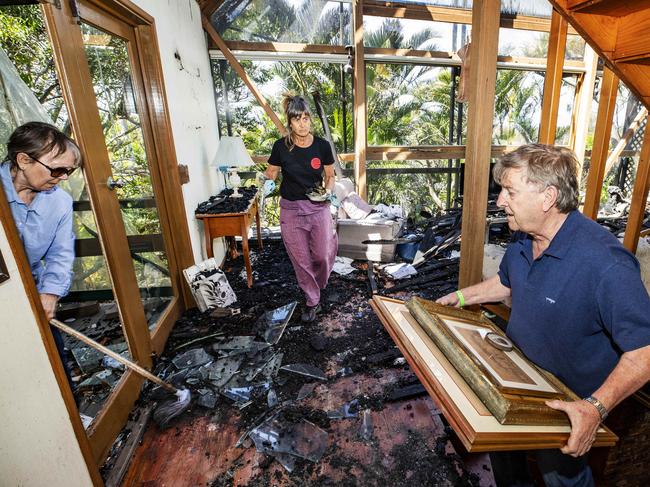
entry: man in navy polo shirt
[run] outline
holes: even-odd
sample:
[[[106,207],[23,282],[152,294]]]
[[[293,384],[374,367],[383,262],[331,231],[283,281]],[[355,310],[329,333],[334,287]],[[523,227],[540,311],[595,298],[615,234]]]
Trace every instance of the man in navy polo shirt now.
[[[578,164],[574,154],[568,149],[538,144],[521,147],[503,157],[494,168],[494,178],[502,187],[497,203],[506,212],[510,229],[515,232],[496,276],[441,298],[437,302],[447,305],[474,304],[512,298],[512,310],[506,333],[531,361],[554,374],[583,399],[574,402],[548,401],[547,406],[566,412],[571,424],[571,433],[566,445],[559,450],[540,450],[536,452],[539,466],[547,486],[595,485],[585,455],[590,449],[599,426],[611,409],[650,380],[650,299],[641,281],[638,261],[612,234],[578,212]],[[498,485],[500,473],[493,461]]]

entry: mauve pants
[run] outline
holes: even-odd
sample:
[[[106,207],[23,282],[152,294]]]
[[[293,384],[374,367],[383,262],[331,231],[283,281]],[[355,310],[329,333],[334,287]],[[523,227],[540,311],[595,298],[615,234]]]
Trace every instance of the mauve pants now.
[[[305,295],[307,306],[316,306],[320,301],[320,293],[326,286],[333,267],[338,247],[338,240],[333,228],[333,223],[329,203],[315,203],[308,200],[292,201],[281,199],[280,204],[280,222],[282,239],[293,266],[298,283]]]

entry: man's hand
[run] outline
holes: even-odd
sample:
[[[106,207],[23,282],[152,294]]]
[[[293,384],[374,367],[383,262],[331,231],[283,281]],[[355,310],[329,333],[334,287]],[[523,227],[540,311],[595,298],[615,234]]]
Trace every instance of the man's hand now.
[[[459,306],[459,298],[456,292],[452,292],[436,300],[436,303],[447,306]]]
[[[546,405],[554,409],[564,411],[567,415],[571,424],[571,432],[566,445],[560,449],[562,453],[570,455],[574,457],[579,457],[587,453],[591,448],[595,440],[597,431],[600,425],[600,415],[597,409],[591,404],[583,400],[574,401],[570,402],[557,400],[546,401]]]
[[[43,293],[45,294],[40,294],[41,303],[45,312],[47,319],[50,320],[54,318],[57,304],[60,296],[49,294]]]

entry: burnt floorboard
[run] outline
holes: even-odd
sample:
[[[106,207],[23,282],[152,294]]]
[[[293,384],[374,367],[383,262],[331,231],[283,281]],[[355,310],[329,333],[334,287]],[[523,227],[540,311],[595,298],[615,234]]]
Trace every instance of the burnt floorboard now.
[[[255,321],[264,313],[296,299],[301,301],[276,348],[283,353],[283,364],[306,363],[322,369],[328,377],[326,381],[303,378],[280,371],[272,384],[286,417],[307,419],[327,432],[327,450],[316,464],[300,458],[290,474],[274,458],[258,452],[249,439],[239,447],[234,447],[242,434],[257,424],[268,410],[265,395],[240,411],[228,398],[220,396],[214,409],[196,405],[196,390],[191,408],[163,431],[154,423],[149,425],[122,484],[126,486],[343,486],[354,485],[369,486],[494,485],[487,454],[471,454],[455,449],[451,430],[430,398],[424,394],[395,401],[396,392],[418,381],[368,305],[366,264],[357,264],[358,271],[347,278],[332,274],[323,312],[315,324],[304,325],[299,322],[303,302],[291,267],[281,242],[265,242],[265,249],[254,253],[255,284],[250,290],[246,286],[242,258],[226,262],[225,270],[239,300],[233,306],[241,309],[240,315],[217,318],[190,309],[177,323],[156,369],[159,373],[169,368],[169,361],[188,347],[177,348],[190,340],[218,332],[228,335],[251,335]],[[353,400],[357,400],[360,411],[367,410],[373,425],[372,435],[365,440],[360,434],[363,414],[347,419],[332,419],[326,414]],[[404,298],[412,292],[432,299],[456,284],[453,272],[448,281],[434,286],[396,293],[391,297]],[[313,393],[300,400],[295,398],[305,383],[314,384]],[[155,394],[145,393],[141,402],[151,402]],[[104,470],[110,470],[110,457]]]

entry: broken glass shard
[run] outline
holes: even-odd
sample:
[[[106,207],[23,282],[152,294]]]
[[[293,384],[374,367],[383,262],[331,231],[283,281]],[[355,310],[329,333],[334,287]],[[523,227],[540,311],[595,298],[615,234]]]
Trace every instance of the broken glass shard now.
[[[313,383],[307,383],[309,384],[304,384],[301,388],[298,393],[297,400],[299,401],[307,397],[312,394],[317,384]]]
[[[278,405],[278,400],[277,393],[273,390],[275,389],[271,389],[268,391],[267,398],[267,404],[269,408],[273,408]]]
[[[359,435],[363,440],[368,441],[372,438],[374,429],[373,424],[372,417],[370,409],[365,409],[362,414],[362,421],[361,426],[359,431]]]
[[[217,403],[217,395],[212,390],[208,389],[200,389],[197,391],[199,395],[197,402],[200,406],[210,409],[213,409]]]
[[[117,381],[117,378],[113,375],[112,370],[103,370],[95,373],[90,377],[79,384],[78,388],[82,389],[95,387],[105,385],[112,388]]]
[[[235,336],[230,339],[223,342],[217,343],[212,346],[215,351],[220,350],[229,350],[250,351],[253,346],[254,338],[253,336]]]
[[[268,357],[264,357],[264,360],[259,364],[255,366],[250,370],[246,376],[246,379],[250,381],[254,379],[257,375],[261,374],[265,379],[270,379],[276,375],[280,367],[283,356],[283,353],[276,353]]]
[[[273,457],[290,473],[295,469],[296,457],[292,455],[284,453],[272,453],[269,455]]]
[[[336,374],[337,377],[345,377],[353,374],[353,372],[352,368],[348,367],[344,367],[337,371]]]
[[[263,337],[265,341],[270,344],[276,344],[280,339],[297,305],[296,300],[286,305],[267,312],[258,319],[256,326],[259,335]]]
[[[104,354],[90,347],[81,346],[72,349],[71,351],[77,363],[84,374],[89,374],[95,371],[101,367],[101,364]],[[129,357],[127,349],[127,345],[124,341],[116,344],[108,345],[108,348],[117,353],[119,353]]]
[[[314,462],[319,461],[327,448],[328,440],[328,434],[316,425],[304,419],[297,423],[284,423],[276,415],[250,432],[249,436],[255,444],[258,451],[269,454],[281,453],[293,455]]]
[[[242,385],[238,385],[228,386],[223,389],[222,394],[235,402],[241,402],[250,401],[253,396],[265,393],[270,387],[270,383],[261,383],[246,386]]]
[[[359,411],[359,404],[357,399],[344,404],[336,410],[328,411],[327,414],[330,419],[344,419],[358,417]]]
[[[179,370],[193,367],[197,367],[208,363],[212,361],[213,357],[206,352],[203,348],[195,348],[187,351],[175,357],[172,362]]]
[[[243,360],[241,357],[225,357],[214,362],[209,366],[208,379],[215,387],[221,387],[227,383],[237,372]]]
[[[124,370],[125,366],[120,362],[112,357],[108,356],[104,356],[101,363],[103,367],[118,370]]]
[[[328,380],[323,371],[314,366],[309,364],[291,364],[280,367],[280,371],[281,370],[288,372],[321,380]]]

